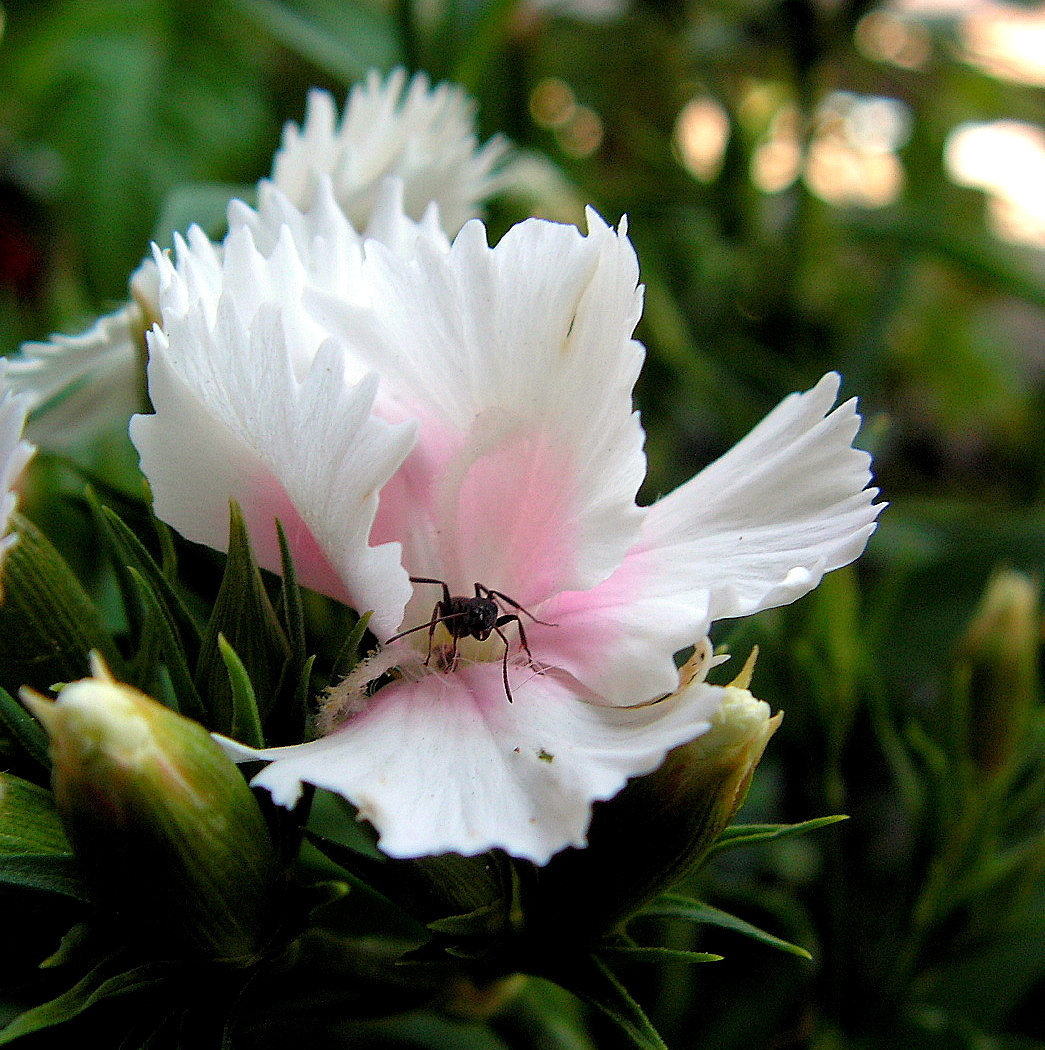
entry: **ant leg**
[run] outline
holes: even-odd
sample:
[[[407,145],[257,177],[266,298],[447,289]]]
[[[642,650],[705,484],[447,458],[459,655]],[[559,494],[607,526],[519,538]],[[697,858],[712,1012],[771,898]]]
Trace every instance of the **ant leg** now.
[[[559,625],[540,620],[527,610],[526,608],[506,594],[500,591],[484,588],[489,596],[492,596],[501,600],[523,613],[535,622],[547,626],[557,626]],[[477,593],[477,597],[479,585],[476,583]]]
[[[436,629],[441,620],[439,615],[440,605],[436,605],[431,618],[427,625],[428,629],[428,651],[424,662],[424,666],[429,666],[432,653],[433,638]]]
[[[524,628],[521,619],[515,614],[505,614],[496,621],[495,628],[501,627],[511,622],[516,622],[518,629],[521,649],[525,652],[532,666],[534,662],[526,637]]]
[[[409,580],[414,583],[427,583],[441,586],[443,590],[443,601],[447,603],[451,602],[451,595],[447,583],[444,581],[432,578],[414,577],[410,575]]]
[[[508,673],[508,660],[510,645],[508,638],[496,624],[493,628],[504,643],[505,647],[502,659],[502,674],[506,697],[509,703],[513,703],[513,698],[510,687]]]

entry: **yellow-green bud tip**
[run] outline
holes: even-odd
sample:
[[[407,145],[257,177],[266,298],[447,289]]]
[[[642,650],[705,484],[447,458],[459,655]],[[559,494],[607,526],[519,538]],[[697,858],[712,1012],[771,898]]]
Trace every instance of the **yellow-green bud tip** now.
[[[54,702],[29,689],[22,689],[23,701],[49,732],[53,762],[52,781],[57,808],[87,880],[101,903],[124,917],[131,928],[164,938],[172,954],[188,954],[232,962],[246,962],[270,940],[282,881],[267,825],[244,778],[202,727],[129,686],[115,682],[100,659],[92,658],[92,677],[63,686]]]

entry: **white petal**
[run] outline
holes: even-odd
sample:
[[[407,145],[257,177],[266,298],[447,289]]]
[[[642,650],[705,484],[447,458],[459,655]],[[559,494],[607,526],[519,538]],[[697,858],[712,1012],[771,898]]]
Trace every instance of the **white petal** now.
[[[376,71],[350,92],[340,123],[332,96],[318,89],[310,92],[303,126],[288,124],[274,162],[272,180],[301,210],[311,209],[318,180],[324,175],[331,178],[338,203],[357,230],[363,230],[371,220],[379,187],[389,174],[403,180],[407,213],[419,222],[432,202],[436,203],[445,229],[452,234],[478,213],[481,204],[497,187],[496,168],[506,152],[506,143],[495,138],[479,149],[474,128],[473,105],[460,88],[446,83],[432,88],[424,74],[417,74],[407,83],[406,72],[398,68],[383,81]]]
[[[35,450],[33,446],[22,438],[30,401],[26,396],[13,393],[7,378],[8,363],[0,357],[0,568],[6,553],[17,540],[17,535],[8,532],[11,517],[17,506],[16,484]]]
[[[565,588],[587,588],[608,577],[637,537],[642,515],[633,500],[644,475],[643,432],[631,405],[631,391],[643,359],[642,347],[630,337],[642,306],[636,259],[628,240],[590,213],[591,232],[585,237],[576,228],[532,219],[511,229],[492,249],[479,222],[466,225],[448,252],[444,244],[420,233],[412,259],[370,242],[364,267],[373,308],[357,309],[332,296],[313,295],[315,316],[346,343],[356,359],[382,376],[378,407],[388,417],[420,420],[419,444],[384,492],[373,536],[404,543],[404,560],[412,574],[447,579],[455,593],[469,593],[475,581],[507,593],[522,604],[534,604]],[[426,597],[411,612],[421,620]]]
[[[789,396],[739,444],[681,488],[648,508],[640,539],[614,575],[593,590],[560,594],[540,608],[539,616],[557,626],[527,625],[528,643],[537,661],[566,669],[607,702],[631,705],[673,691],[679,681],[672,654],[703,637],[714,619],[744,615],[790,602],[814,588],[825,573],[853,561],[864,548],[883,504],[873,504],[878,490],[868,487],[870,456],[851,447],[859,425],[853,400],[830,412],[838,390],[839,376],[830,373],[810,392]]]
[[[404,210],[402,180],[389,177],[376,190],[374,209],[366,228],[359,233],[342,211],[335,198],[330,177],[318,177],[313,202],[306,211],[302,211],[277,187],[264,179],[260,184],[257,210],[236,199],[229,204],[229,229],[244,226],[249,229],[258,251],[265,256],[271,254],[287,228],[310,283],[347,303],[363,305],[369,300],[362,270],[365,239],[376,239],[402,257],[412,257],[421,231],[448,252],[450,245],[439,226],[437,212],[431,208],[420,223],[409,218]]]
[[[110,423],[125,423],[141,407],[144,390],[144,356],[146,321],[140,305],[131,301],[116,311],[100,318],[90,329],[78,336],[53,335],[48,342],[25,342],[19,355],[9,359],[8,382],[12,389],[25,395],[35,415],[29,427],[35,440],[49,448],[64,451],[81,440],[86,430],[101,430]]]
[[[308,320],[299,306],[304,277],[288,233],[267,260],[254,250],[247,229],[231,234],[215,280],[209,247],[182,248],[178,269],[160,259],[164,330],[150,333],[149,385],[155,414],[134,417],[131,433],[152,488],[156,513],[188,538],[221,550],[227,546],[228,501],[235,498],[243,510],[259,562],[268,569],[280,569],[274,519],[283,522],[302,583],[373,613],[375,622],[389,633],[399,623],[410,588],[395,545],[369,546],[368,536],[381,488],[414,442],[412,425],[392,425],[371,416],[375,379],[348,384],[342,351]]]
[[[870,455],[851,446],[861,422],[852,399],[832,411],[841,379],[830,372],[810,392],[790,395],[737,445],[687,483],[649,508],[640,547],[673,564],[688,586],[710,590],[710,618],[737,617],[791,602],[815,587],[825,573],[852,562],[862,552],[884,504],[874,502],[878,489],[871,488]]]
[[[271,791],[276,802],[293,806],[305,781],[338,793],[353,802],[380,833],[380,846],[389,856],[408,857],[454,852],[470,855],[497,848],[542,864],[563,847],[584,845],[593,802],[613,797],[630,778],[658,767],[668,750],[705,732],[724,691],[701,683],[662,703],[629,709],[600,707],[583,702],[565,681],[546,674],[513,684],[514,703],[507,703],[497,662],[465,667],[451,675],[430,674],[418,682],[397,682],[377,692],[371,707],[330,736],[305,744],[258,752],[218,738],[236,760],[274,759],[252,782]]]

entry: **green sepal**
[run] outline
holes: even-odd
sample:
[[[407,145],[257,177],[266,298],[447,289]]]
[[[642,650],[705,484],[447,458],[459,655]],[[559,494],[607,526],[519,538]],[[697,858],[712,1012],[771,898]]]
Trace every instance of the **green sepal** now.
[[[264,748],[264,737],[254,689],[245,667],[235,651],[222,634],[218,634],[218,646],[228,674],[232,699],[232,738],[251,747]]]
[[[573,952],[544,953],[535,975],[549,979],[595,1008],[614,1024],[635,1050],[669,1050],[643,1010],[627,991],[606,962],[597,955],[585,951]]]
[[[0,720],[7,729],[10,736],[15,739],[29,756],[49,771],[51,765],[49,747],[46,733],[36,720],[4,689],[0,686]]]
[[[54,683],[76,680],[89,672],[88,655],[92,649],[99,651],[111,666],[119,667],[121,662],[112,640],[103,628],[99,614],[70,568],[46,536],[29,521],[15,514],[12,520],[19,539],[6,555],[3,567],[3,599],[0,604],[0,685],[14,695],[23,684],[45,691]]]
[[[850,819],[844,814],[837,814],[813,819],[795,824],[767,824],[733,825],[723,830],[718,839],[708,852],[708,857],[729,849],[775,841],[817,830]]]
[[[195,681],[208,706],[208,728],[233,737],[235,716],[232,689],[218,639],[222,635],[236,652],[253,686],[261,716],[266,718],[275,703],[285,668],[291,656],[290,647],[268,595],[252,552],[243,517],[234,501],[230,506],[228,557],[223,578],[202,643]]]
[[[48,1002],[22,1013],[0,1032],[0,1045],[5,1045],[25,1036],[73,1019],[100,1000],[139,992],[162,984],[171,974],[170,964],[156,963],[136,967],[128,971],[112,973],[112,960],[105,960],[93,969],[80,981],[65,993]]]
[[[736,932],[766,945],[806,959],[813,958],[807,950],[772,934],[738,917],[700,901],[668,893],[660,898],[643,912],[642,916],[684,919],[696,923],[706,923]]]

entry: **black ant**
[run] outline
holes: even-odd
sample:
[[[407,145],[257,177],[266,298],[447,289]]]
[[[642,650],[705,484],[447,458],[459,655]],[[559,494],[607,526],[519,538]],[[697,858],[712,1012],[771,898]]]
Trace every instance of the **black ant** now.
[[[517,622],[521,648],[533,664],[533,658],[528,646],[522,622],[518,614],[513,612],[503,613],[498,601],[504,602],[523,613],[535,622],[547,626],[557,626],[540,620],[508,595],[475,582],[475,596],[451,596],[447,582],[436,579],[410,576],[410,582],[431,584],[443,587],[443,598],[436,603],[430,620],[426,623],[399,633],[389,638],[385,644],[424,629],[428,629],[428,653],[424,662],[428,666],[432,656],[432,640],[437,626],[442,623],[453,639],[446,669],[452,671],[456,666],[458,658],[458,640],[467,636],[483,642],[495,632],[505,644],[502,664],[503,681],[507,700],[513,702],[507,670],[510,643],[501,628],[511,622]]]

